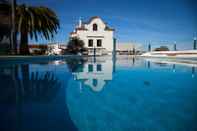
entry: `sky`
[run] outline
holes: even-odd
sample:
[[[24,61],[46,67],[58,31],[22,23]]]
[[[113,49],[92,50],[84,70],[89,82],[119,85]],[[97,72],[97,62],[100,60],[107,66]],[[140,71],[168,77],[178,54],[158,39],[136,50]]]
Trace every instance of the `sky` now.
[[[55,37],[51,41],[47,41],[43,39],[39,39],[39,41],[31,40],[30,43],[40,43],[55,42],[66,43],[69,37],[69,33],[73,31],[74,27],[78,22],[80,17],[83,21],[88,21],[90,17],[95,16],[100,16],[111,27],[115,28],[115,37],[118,42],[134,42],[142,44],[144,48],[147,48],[149,41],[153,47],[157,47],[161,45],[165,45],[172,48],[175,41],[178,49],[192,49],[193,39],[194,36],[197,35],[197,12],[197,0],[17,0],[18,4],[24,3],[28,5],[41,6],[46,6],[50,8],[55,11],[57,15],[60,20],[60,28],[58,32]]]

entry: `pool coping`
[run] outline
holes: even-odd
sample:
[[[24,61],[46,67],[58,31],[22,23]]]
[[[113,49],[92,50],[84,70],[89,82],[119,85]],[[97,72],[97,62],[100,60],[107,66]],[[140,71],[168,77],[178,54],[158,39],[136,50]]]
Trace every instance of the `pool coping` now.
[[[50,56],[46,55],[38,56],[23,56],[19,55],[21,56],[0,56],[0,64],[5,63],[23,63],[28,62],[26,63],[33,62],[44,62],[48,61],[59,60],[66,59],[71,57],[76,59],[80,59],[84,56],[76,55],[64,55]]]

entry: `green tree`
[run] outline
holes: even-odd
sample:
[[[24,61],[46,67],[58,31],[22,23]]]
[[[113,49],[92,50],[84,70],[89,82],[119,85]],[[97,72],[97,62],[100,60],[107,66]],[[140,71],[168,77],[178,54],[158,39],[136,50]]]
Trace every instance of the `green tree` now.
[[[28,42],[28,38],[29,36],[32,40],[34,38],[37,42],[38,38],[38,35],[42,35],[40,36],[43,37],[48,40],[54,36],[54,33],[57,33],[57,31],[59,28],[59,21],[55,13],[50,9],[46,7],[39,7],[27,6],[23,4],[24,5],[18,5],[16,8],[16,22],[17,32],[19,33],[20,39],[20,54],[27,55],[25,54],[29,54]]]
[[[84,53],[82,52],[86,51],[86,48],[83,46],[85,45],[83,40],[81,40],[78,38],[71,38],[69,42],[68,43],[67,48],[67,52],[73,54]]]

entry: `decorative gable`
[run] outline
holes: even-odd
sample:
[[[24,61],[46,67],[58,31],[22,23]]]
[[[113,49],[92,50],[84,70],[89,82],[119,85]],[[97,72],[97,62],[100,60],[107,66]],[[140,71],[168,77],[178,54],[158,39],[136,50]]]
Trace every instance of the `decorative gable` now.
[[[87,22],[83,22],[80,20],[79,19],[79,24],[75,27],[74,31],[70,34],[71,39],[72,38],[76,37],[84,41],[84,44],[85,46],[88,50],[88,55],[93,55],[94,52],[93,49],[96,49],[96,55],[112,54],[113,48],[114,39],[113,37],[114,29],[110,28],[100,17],[96,16],[97,17],[93,17]]]

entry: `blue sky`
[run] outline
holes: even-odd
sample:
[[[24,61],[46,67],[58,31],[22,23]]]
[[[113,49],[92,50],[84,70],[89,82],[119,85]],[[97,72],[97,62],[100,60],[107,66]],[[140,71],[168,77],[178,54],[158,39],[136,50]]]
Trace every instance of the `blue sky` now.
[[[197,33],[197,12],[197,0],[18,0],[18,3],[25,3],[31,5],[43,5],[48,7],[54,10],[57,14],[60,20],[60,25],[61,27],[58,33],[53,40],[47,42],[67,42],[69,34],[73,29],[75,24],[77,24],[78,20],[81,17],[83,21],[87,21],[91,16],[99,16],[112,27],[116,29],[115,36],[119,42],[129,42],[133,41],[139,43],[140,43],[146,47],[147,43],[151,42],[153,46],[166,45],[171,47],[176,40],[178,50],[179,49],[188,49],[192,48],[193,38],[194,34]],[[46,43],[45,39],[41,39],[37,42],[31,39],[31,43]]]

